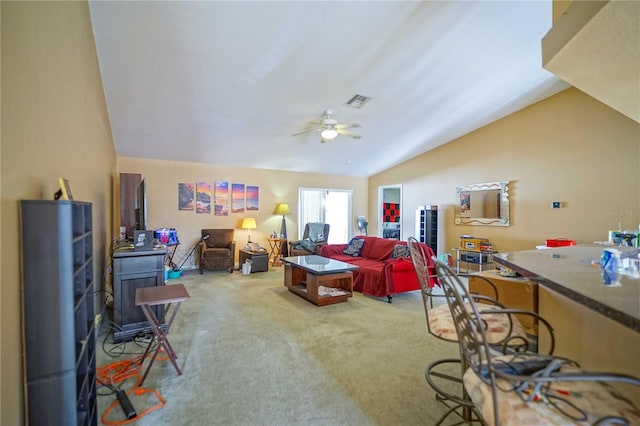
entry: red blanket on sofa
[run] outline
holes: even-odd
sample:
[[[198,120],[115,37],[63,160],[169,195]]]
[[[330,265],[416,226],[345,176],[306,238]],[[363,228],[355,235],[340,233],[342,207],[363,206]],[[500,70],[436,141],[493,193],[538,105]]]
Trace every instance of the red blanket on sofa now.
[[[406,241],[401,241],[369,236],[357,236],[364,240],[360,255],[355,257],[342,253],[348,244],[331,244],[323,246],[320,253],[322,256],[360,266],[359,270],[354,272],[353,290],[375,297],[389,297],[389,302],[394,294],[420,289],[411,258],[407,257],[391,257],[396,245],[407,245]],[[429,274],[435,277],[435,270],[431,257],[433,253],[432,248],[422,243],[428,261]],[[431,277],[430,282],[431,288],[435,284],[435,280]]]

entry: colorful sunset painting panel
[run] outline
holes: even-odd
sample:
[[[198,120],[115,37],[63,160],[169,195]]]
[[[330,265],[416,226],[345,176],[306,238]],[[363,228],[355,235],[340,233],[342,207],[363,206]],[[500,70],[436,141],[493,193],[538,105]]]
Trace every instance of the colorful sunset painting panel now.
[[[211,213],[211,184],[206,182],[196,182],[196,213],[201,214]]]
[[[232,190],[231,195],[232,199],[231,208],[232,213],[240,213],[245,211],[245,184],[240,184],[232,183]]]
[[[252,186],[246,185],[246,211],[257,211],[259,208],[259,190],[258,186]]]
[[[194,211],[194,195],[195,185],[192,183],[178,183],[178,199],[179,211]]]
[[[215,211],[215,216],[228,216],[229,210],[229,187],[228,182],[224,181],[215,181],[214,185],[215,185],[214,193]]]

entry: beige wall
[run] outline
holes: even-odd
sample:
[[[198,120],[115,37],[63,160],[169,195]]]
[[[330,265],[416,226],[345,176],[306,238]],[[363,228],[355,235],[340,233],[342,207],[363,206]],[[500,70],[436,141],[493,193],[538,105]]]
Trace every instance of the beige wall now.
[[[111,202],[115,157],[87,3],[83,2],[1,2],[2,41],[2,68],[1,215],[1,314],[0,424],[5,425],[23,424],[21,343],[19,199],[52,199],[57,187],[57,177],[68,177],[75,199],[93,202],[94,252],[96,258],[95,281],[99,286],[112,225]]]
[[[273,213],[277,203],[287,202],[291,208],[291,214],[286,217],[287,233],[290,240],[297,239],[298,188],[303,187],[353,190],[353,221],[358,214],[365,214],[368,204],[366,178],[360,178],[289,172],[171,161],[166,161],[125,157],[117,157],[117,173],[140,173],[146,181],[148,212],[147,219],[149,229],[168,228],[176,228],[181,242],[173,261],[179,265],[200,237],[201,228],[235,228],[235,238],[240,248],[247,240],[247,231],[240,228],[243,217],[256,217],[257,229],[251,231],[251,240],[268,247],[266,238],[273,231],[280,232],[282,217]],[[259,208],[258,212],[231,213],[227,216],[218,216],[178,210],[178,183],[210,182],[213,186],[213,181],[226,181],[230,183],[242,183],[259,187]],[[184,267],[192,266],[193,262],[189,259]]]
[[[554,23],[556,22],[569,7],[573,1],[574,0],[553,0],[552,15],[552,19]]]
[[[372,201],[369,207],[370,229],[377,229],[377,189],[378,185],[403,184],[403,220],[404,239],[415,233],[415,210],[419,205],[436,204],[440,210],[440,254],[458,245],[458,237],[463,234],[490,238],[498,251],[532,249],[549,238],[566,237],[585,243],[607,239],[607,230],[618,228],[618,221],[624,229],[637,229],[640,221],[640,125],[576,89],[571,88],[467,135],[370,178],[368,195]],[[511,227],[454,225],[453,204],[456,200],[455,185],[497,181],[510,180]],[[551,201],[562,201],[564,208],[551,209]]]

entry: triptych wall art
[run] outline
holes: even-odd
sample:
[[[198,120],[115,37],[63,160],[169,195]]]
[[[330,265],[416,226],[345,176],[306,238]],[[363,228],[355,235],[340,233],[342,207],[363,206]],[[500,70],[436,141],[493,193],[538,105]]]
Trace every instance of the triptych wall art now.
[[[194,211],[198,214],[210,214],[213,206],[214,215],[219,216],[228,216],[230,211],[233,213],[243,213],[246,211],[257,211],[259,207],[259,187],[236,183],[229,184],[227,181],[215,181],[212,188],[211,183],[207,182],[185,183],[178,183],[178,209],[181,211]]]

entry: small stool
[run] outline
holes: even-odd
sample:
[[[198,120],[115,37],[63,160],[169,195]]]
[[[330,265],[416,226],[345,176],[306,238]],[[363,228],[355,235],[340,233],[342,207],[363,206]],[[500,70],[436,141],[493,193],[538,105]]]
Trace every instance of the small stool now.
[[[154,336],[149,343],[142,358],[142,364],[155,341],[158,340],[158,345],[144,374],[140,383],[140,387],[144,382],[161,348],[163,347],[169,358],[179,375],[183,374],[176,362],[177,357],[167,337],[172,324],[182,302],[190,297],[183,284],[175,284],[153,287],[142,287],[136,289],[135,300],[135,305],[140,306],[151,326]],[[163,314],[161,318],[157,318],[151,306],[166,305],[163,310]],[[162,325],[173,303],[174,305],[169,321],[164,329]]]

